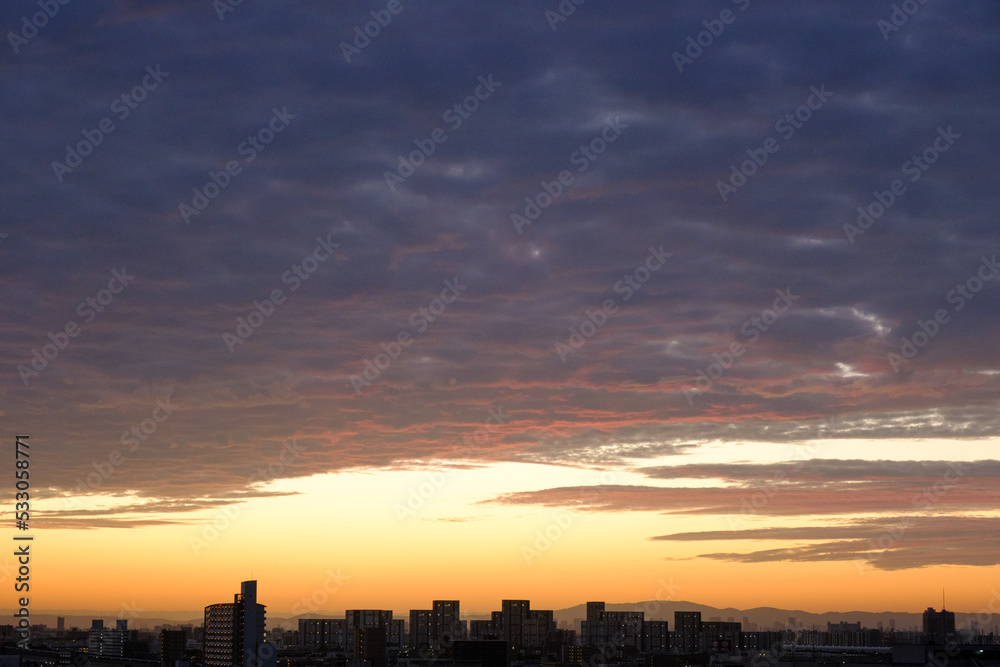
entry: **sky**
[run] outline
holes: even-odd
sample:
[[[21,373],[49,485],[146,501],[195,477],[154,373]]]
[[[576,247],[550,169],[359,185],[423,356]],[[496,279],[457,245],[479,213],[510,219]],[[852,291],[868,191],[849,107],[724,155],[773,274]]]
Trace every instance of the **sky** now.
[[[994,2],[646,1],[364,2],[189,0],[17,1],[0,6],[0,201],[0,358],[0,427],[11,471],[17,434],[30,436],[30,528],[15,528],[12,475],[2,511],[10,534],[33,535],[30,590],[33,609],[186,610],[229,599],[251,577],[270,613],[337,612],[349,608],[426,609],[432,599],[460,599],[464,611],[489,611],[509,597],[556,609],[590,601],[684,600],[721,607],[917,611],[933,605],[973,613],[986,608],[1000,583],[1000,318],[997,212],[1000,208],[1000,10]],[[0,565],[5,591],[16,576],[9,555]]]

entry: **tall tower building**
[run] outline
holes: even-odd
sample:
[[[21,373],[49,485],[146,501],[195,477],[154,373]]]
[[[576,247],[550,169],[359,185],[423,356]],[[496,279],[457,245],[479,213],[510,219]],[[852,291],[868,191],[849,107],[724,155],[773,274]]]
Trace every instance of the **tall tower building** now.
[[[234,595],[234,603],[222,603],[205,606],[204,625],[203,660],[205,667],[273,667],[276,663],[276,648],[265,641],[265,606],[257,602],[257,581],[243,581],[241,585],[241,593]]]
[[[932,607],[929,607],[923,614],[923,633],[928,640],[932,643],[945,643],[948,635],[955,635],[955,616],[954,612],[950,612],[943,609],[939,612],[935,611]]]

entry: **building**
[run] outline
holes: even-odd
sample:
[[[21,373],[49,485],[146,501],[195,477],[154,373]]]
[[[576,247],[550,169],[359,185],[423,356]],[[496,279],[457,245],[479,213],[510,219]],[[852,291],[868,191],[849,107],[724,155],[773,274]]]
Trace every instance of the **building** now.
[[[159,656],[163,667],[172,667],[176,661],[183,660],[187,641],[187,634],[182,630],[172,630],[162,629],[159,634],[160,652]]]
[[[583,646],[614,648],[616,655],[623,650],[634,652],[642,651],[644,646],[644,612],[628,611],[606,611],[604,602],[587,602],[587,620],[581,623],[581,642]]]
[[[693,611],[676,611],[675,614],[674,632],[675,646],[681,653],[694,653],[699,647],[699,637],[701,633],[701,612]]]
[[[444,641],[449,643],[454,640],[463,638],[463,629],[459,609],[460,604],[458,600],[433,600],[430,632],[432,642],[440,642]]]
[[[105,627],[102,619],[94,619],[92,623],[87,642],[89,656],[101,658],[118,658],[129,657],[126,647],[137,642],[137,631],[128,631],[127,620],[118,619],[114,630]]]
[[[699,650],[714,653],[731,654],[740,650],[741,646],[741,624],[737,622],[710,621],[702,624],[699,634],[698,645]]]
[[[531,610],[529,600],[502,600],[501,611],[492,611],[490,623],[473,621],[474,628],[468,633],[472,639],[482,640],[492,635],[507,642],[512,650],[539,649],[554,638],[556,627],[553,610]]]
[[[265,606],[257,602],[257,581],[243,581],[241,585],[241,592],[234,595],[234,602],[214,604],[205,607],[204,618],[203,663],[206,667],[274,667],[276,663],[276,648],[265,641]]]
[[[387,667],[387,657],[386,648],[387,626],[375,627],[354,627],[353,651],[352,656],[355,660],[363,661],[365,667]]]
[[[943,609],[939,612],[935,611],[931,606],[923,614],[923,633],[926,639],[931,643],[942,644],[946,643],[947,636],[955,634],[955,616],[954,612],[950,612]]]
[[[645,621],[643,628],[643,650],[650,653],[665,653],[670,651],[670,640],[669,625],[667,621]]]
[[[525,628],[522,634],[525,648],[537,648],[542,647],[552,640],[557,627],[552,610],[531,610],[529,609]]]
[[[571,645],[562,645],[560,652],[560,661],[565,665],[582,665],[584,661],[584,650],[583,646]]]
[[[402,619],[394,619],[390,621],[387,639],[387,649],[396,651],[404,649],[407,640],[407,636],[405,630],[405,621]]]
[[[861,622],[853,623],[843,622],[833,623],[827,622],[827,633],[850,633],[861,632]]]
[[[299,645],[309,649],[327,651],[346,651],[346,619],[324,618],[317,619],[299,619]]]
[[[381,643],[384,652],[386,641],[389,635],[393,612],[389,610],[346,610],[346,617],[345,632],[346,652],[357,658],[356,641],[360,636],[358,630],[364,629],[377,628],[382,630]],[[374,633],[367,635],[369,647],[373,646],[379,641]]]
[[[429,648],[432,642],[431,634],[433,610],[428,610],[410,610],[409,627],[409,637],[408,644],[409,648],[416,650],[423,650]]]
[[[528,621],[528,613],[531,603],[527,600],[502,600],[501,606],[500,629],[501,638],[514,648],[523,648],[525,644],[525,627]]]
[[[474,640],[492,640],[501,639],[497,631],[492,620],[471,620],[469,623],[469,639]]]

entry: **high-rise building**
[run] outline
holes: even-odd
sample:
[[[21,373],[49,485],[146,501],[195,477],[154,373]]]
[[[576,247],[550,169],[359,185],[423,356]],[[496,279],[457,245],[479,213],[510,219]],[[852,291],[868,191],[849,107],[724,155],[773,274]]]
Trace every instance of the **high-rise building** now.
[[[387,633],[387,626],[354,627],[353,658],[364,661],[365,667],[386,667],[387,663],[386,643]]]
[[[741,639],[741,624],[736,622],[709,621],[701,624],[698,646],[699,650],[715,653],[731,653],[740,649]]]
[[[130,641],[134,641],[137,635],[136,631],[129,631],[127,627],[127,620],[117,620],[115,630],[105,628],[103,620],[97,619],[92,621],[92,626],[88,636],[88,652],[91,656],[109,658],[120,658],[125,657],[125,645]]]
[[[160,646],[160,659],[163,667],[172,667],[176,661],[183,659],[186,648],[187,635],[183,630],[172,630],[162,629],[159,634]]]
[[[57,617],[57,631],[61,632],[65,631],[65,618],[63,617]]]
[[[551,640],[557,627],[552,610],[529,610],[526,625],[523,634],[524,647],[542,647]]]
[[[204,612],[203,662],[206,667],[273,667],[276,663],[276,648],[265,641],[265,605],[257,603],[257,581],[243,581],[240,594],[235,594],[233,603],[222,603],[206,606]]]
[[[502,638],[512,647],[519,648],[525,647],[524,636],[525,627],[527,623],[531,603],[527,600],[502,600],[501,609],[501,625],[500,630]]]
[[[432,640],[432,622],[433,610],[410,610],[409,627],[409,638],[408,645],[411,649],[422,650],[431,646]]]
[[[500,638],[499,634],[495,629],[493,620],[471,620],[469,623],[469,638],[472,640],[496,640]]]
[[[386,641],[387,649],[400,650],[404,648],[407,640],[405,629],[405,621],[402,619],[391,619]]]
[[[948,636],[955,634],[955,616],[954,612],[950,612],[943,609],[939,612],[935,611],[931,606],[923,614],[923,633],[928,640],[932,643],[945,643]]]
[[[553,610],[531,610],[529,600],[502,600],[502,611],[492,613],[492,627],[497,636],[507,642],[512,649],[540,648],[552,638],[556,629]],[[482,626],[477,626],[477,634],[482,635]]]
[[[431,627],[431,641],[436,642],[445,641],[449,642],[462,638],[462,625],[460,620],[459,605],[459,600],[434,600],[432,604]]]
[[[652,653],[665,653],[669,651],[670,647],[670,639],[668,621],[645,621],[643,628],[643,650]]]
[[[299,619],[299,644],[306,648],[319,650],[338,651],[344,651],[347,643],[345,637],[346,619],[323,618],[315,619]]]
[[[393,612],[389,610],[369,610],[346,610],[345,640],[347,644],[346,649],[348,654],[353,655],[357,654],[355,642],[358,637],[357,629],[378,628],[383,630],[381,643],[384,648],[389,632]],[[379,642],[372,633],[369,637],[369,648]]]
[[[602,617],[605,610],[605,603],[602,601],[588,601],[586,604],[586,620],[581,622],[581,646],[598,646],[600,638],[599,622]]]
[[[701,632],[701,612],[693,611],[675,611],[674,635],[675,639],[675,644],[681,653],[691,653],[695,651],[699,648],[699,636]]]
[[[604,602],[587,602],[587,620],[581,623],[581,641],[584,646],[612,648],[619,649],[627,648],[636,651],[642,651],[644,642],[644,612],[624,611],[606,611]]]
[[[587,621],[591,623],[595,623],[600,619],[600,615],[605,611],[605,602],[601,601],[588,601],[586,604]]]

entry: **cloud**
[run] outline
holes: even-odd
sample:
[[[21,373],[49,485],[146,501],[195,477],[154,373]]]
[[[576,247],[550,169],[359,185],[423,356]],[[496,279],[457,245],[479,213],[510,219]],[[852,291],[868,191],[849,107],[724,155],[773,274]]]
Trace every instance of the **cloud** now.
[[[789,528],[785,527],[680,533],[658,536],[654,540],[681,542],[722,541],[779,541],[792,543],[786,547],[753,551],[699,554],[699,558],[745,563],[778,562],[856,561],[862,569],[869,567],[888,571],[942,565],[988,566],[1000,564],[999,538],[1000,518],[977,516],[888,516],[883,518],[854,520],[839,524]]]
[[[624,10],[585,4],[555,32],[532,2],[472,9],[457,1],[407,5],[353,63],[338,48],[369,12],[321,3],[245,2],[221,22],[209,3],[163,0],[138,9],[107,1],[66,5],[20,52],[3,54],[0,194],[7,205],[0,246],[2,425],[47,443],[42,462],[54,493],[71,493],[118,450],[126,460],[89,493],[126,493],[166,503],[251,491],[250,477],[293,437],[307,450],[275,479],[461,457],[474,466],[506,461],[605,467],[692,453],[708,441],[793,442],[820,437],[999,437],[996,317],[1000,294],[991,281],[958,311],[946,296],[994,253],[998,127],[996,6],[984,1],[946,10],[929,5],[888,43],[875,26],[882,12],[866,3],[803,2],[788,12],[754,6],[682,75],[671,58],[707,17],[700,7],[641,1]],[[742,490],[611,487],[594,500],[574,500],[575,489],[508,495],[502,501],[571,503],[596,509],[712,513],[738,511]],[[767,505],[775,515],[906,507],[920,471],[896,469],[907,480],[873,479],[855,494],[796,485]],[[716,185],[820,84],[834,94],[728,202],[721,202]],[[853,245],[842,230],[933,140],[939,127],[953,127],[962,137]],[[885,357],[940,307],[952,320],[897,374]],[[385,174],[439,126],[449,135],[396,193],[386,187]],[[567,169],[574,183],[520,235],[509,217]],[[242,169],[188,225],[177,211],[232,161]],[[168,393],[179,406],[133,453],[121,441]],[[742,329],[788,287],[802,298],[752,343]],[[502,85],[455,129],[442,116],[490,74]],[[60,183],[52,169],[106,118],[116,126]],[[359,395],[351,382],[405,331],[413,342]],[[610,298],[618,310],[563,363],[556,351]],[[232,353],[223,341],[277,289],[285,298]],[[79,311],[124,266],[137,280],[88,320]],[[736,342],[747,351],[691,403],[683,394]],[[20,371],[71,322],[81,330],[25,384]],[[124,117],[111,105],[141,85],[147,65],[170,74]],[[266,129],[275,107],[296,116],[250,161],[244,143]],[[629,127],[579,172],[581,153],[616,116]],[[321,236],[341,245],[338,253],[291,287]],[[674,254],[640,289],[623,289],[658,246]],[[469,288],[433,320],[421,316],[456,276]],[[949,493],[947,502],[973,509],[994,497],[971,483]],[[737,486],[767,470],[690,468]],[[512,416],[472,449],[467,444],[499,405]],[[33,3],[9,3],[0,10],[0,21],[14,30]],[[853,472],[827,462],[811,484],[840,481]]]

